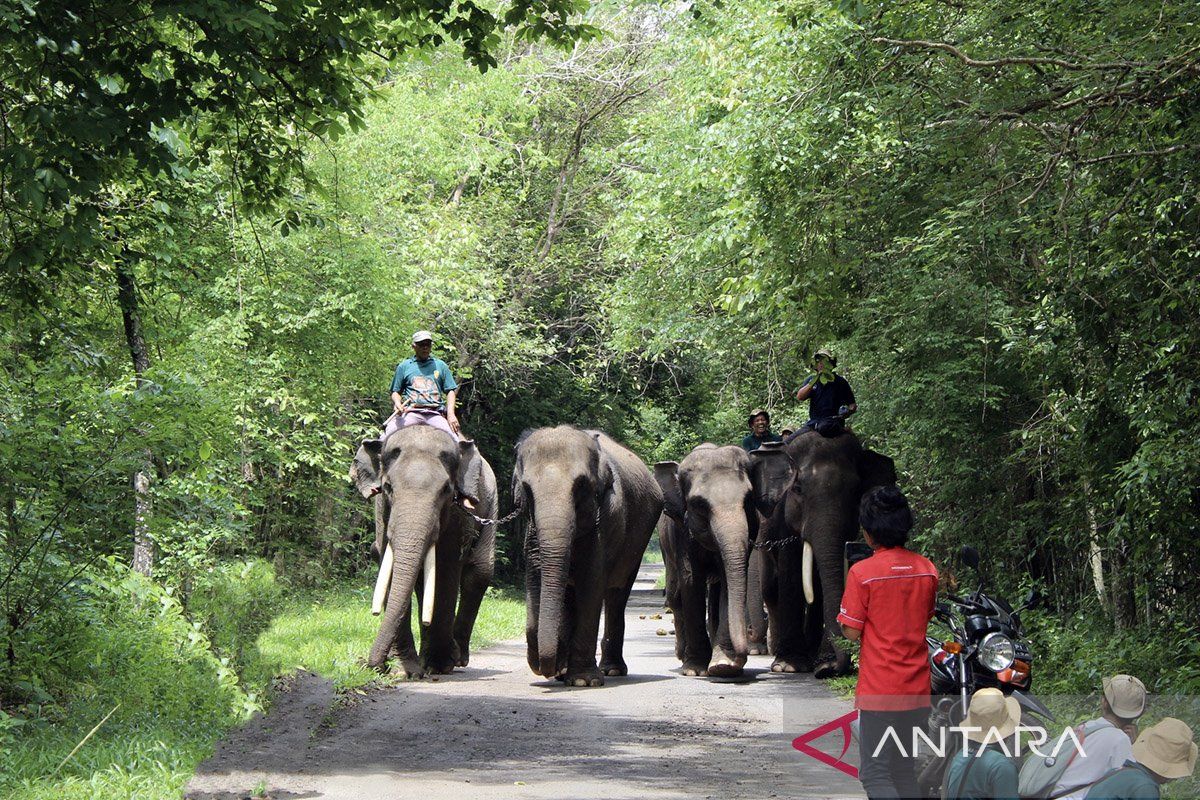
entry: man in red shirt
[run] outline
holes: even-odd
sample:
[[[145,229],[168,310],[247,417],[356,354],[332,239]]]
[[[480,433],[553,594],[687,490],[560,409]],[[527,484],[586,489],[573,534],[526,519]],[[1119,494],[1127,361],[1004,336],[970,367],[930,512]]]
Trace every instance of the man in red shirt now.
[[[928,559],[903,547],[914,520],[905,496],[894,485],[874,488],[862,497],[859,514],[865,541],[875,550],[872,556],[854,565],[849,571],[838,618],[846,638],[861,641],[856,699],[860,725],[860,779],[869,798],[920,798],[911,755],[914,728],[926,724],[930,699],[930,676],[925,633],[933,613],[938,583],[937,571]],[[890,727],[895,736],[886,735]]]

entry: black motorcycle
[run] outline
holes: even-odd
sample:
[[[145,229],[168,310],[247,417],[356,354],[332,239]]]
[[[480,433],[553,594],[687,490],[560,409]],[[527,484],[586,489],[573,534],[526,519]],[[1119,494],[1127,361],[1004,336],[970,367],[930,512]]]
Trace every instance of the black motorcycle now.
[[[1020,608],[1015,610],[1004,599],[987,594],[982,577],[978,588],[966,598],[947,594],[947,602],[938,602],[935,608],[935,618],[947,627],[951,635],[943,641],[927,635],[931,674],[932,707],[928,728],[931,740],[948,742],[944,757],[932,752],[918,753],[917,772],[921,788],[930,797],[938,796],[945,769],[951,755],[961,747],[961,742],[951,742],[942,732],[960,724],[966,715],[972,694],[980,688],[996,688],[1018,700],[1023,712],[1023,722],[1034,723],[1028,715],[1052,722],[1054,718],[1050,710],[1031,693],[1034,658],[1021,627],[1020,613],[1036,606],[1040,598],[1033,589],[1027,594]],[[965,546],[959,552],[960,561],[981,575],[979,554],[973,547]]]

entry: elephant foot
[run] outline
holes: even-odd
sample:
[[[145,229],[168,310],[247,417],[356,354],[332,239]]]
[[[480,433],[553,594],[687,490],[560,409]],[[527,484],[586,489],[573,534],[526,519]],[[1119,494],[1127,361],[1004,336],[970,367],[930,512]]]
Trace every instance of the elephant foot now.
[[[719,677],[723,678],[740,676],[743,672],[744,665],[746,660],[746,656],[730,656],[718,650],[714,655],[707,668],[707,676],[712,677]]]
[[[803,658],[794,658],[776,657],[771,666],[772,672],[781,673],[802,673],[812,671],[812,664]]]
[[[706,665],[702,662],[690,661],[692,662],[684,662],[682,668],[681,672],[684,676],[693,677],[704,677],[708,674]]]
[[[768,649],[765,642],[755,642],[751,641],[748,645],[747,655],[764,655],[768,654]]]
[[[609,662],[600,664],[600,669],[603,674],[611,677],[628,675],[628,670],[627,666],[623,660]]]
[[[400,657],[400,669],[404,674],[407,679],[422,679],[428,676],[428,672],[417,657]]]
[[[813,670],[814,677],[818,679],[826,679],[849,674],[852,671],[849,663],[849,659],[836,658],[819,663]]]
[[[568,671],[563,678],[565,684],[569,686],[580,687],[596,687],[603,686],[605,682],[604,677],[598,668],[593,667],[588,669],[573,671]]]
[[[464,667],[468,666],[470,656],[468,647],[456,641],[453,648],[453,656],[454,666],[459,667]]]

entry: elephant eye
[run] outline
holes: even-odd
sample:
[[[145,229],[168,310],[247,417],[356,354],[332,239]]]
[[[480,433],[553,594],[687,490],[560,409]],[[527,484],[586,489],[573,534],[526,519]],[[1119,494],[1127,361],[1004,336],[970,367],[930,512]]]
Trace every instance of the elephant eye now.
[[[392,486],[389,481],[385,480],[382,485],[383,490],[387,495],[391,495],[393,491]]]

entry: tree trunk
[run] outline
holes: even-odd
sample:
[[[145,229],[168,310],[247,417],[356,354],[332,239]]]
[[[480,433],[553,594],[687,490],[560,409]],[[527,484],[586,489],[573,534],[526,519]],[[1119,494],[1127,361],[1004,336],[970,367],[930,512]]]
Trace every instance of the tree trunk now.
[[[116,265],[116,276],[118,287],[118,300],[122,314],[125,335],[133,363],[136,385],[142,387],[150,365],[148,349],[142,334],[136,284],[131,265],[123,252]],[[153,453],[147,448],[142,455],[142,461],[134,475],[132,481],[135,497],[135,521],[133,535],[133,548],[132,569],[147,576],[152,574],[155,555],[153,543],[149,535],[149,522],[151,510],[150,481],[153,468]]]

